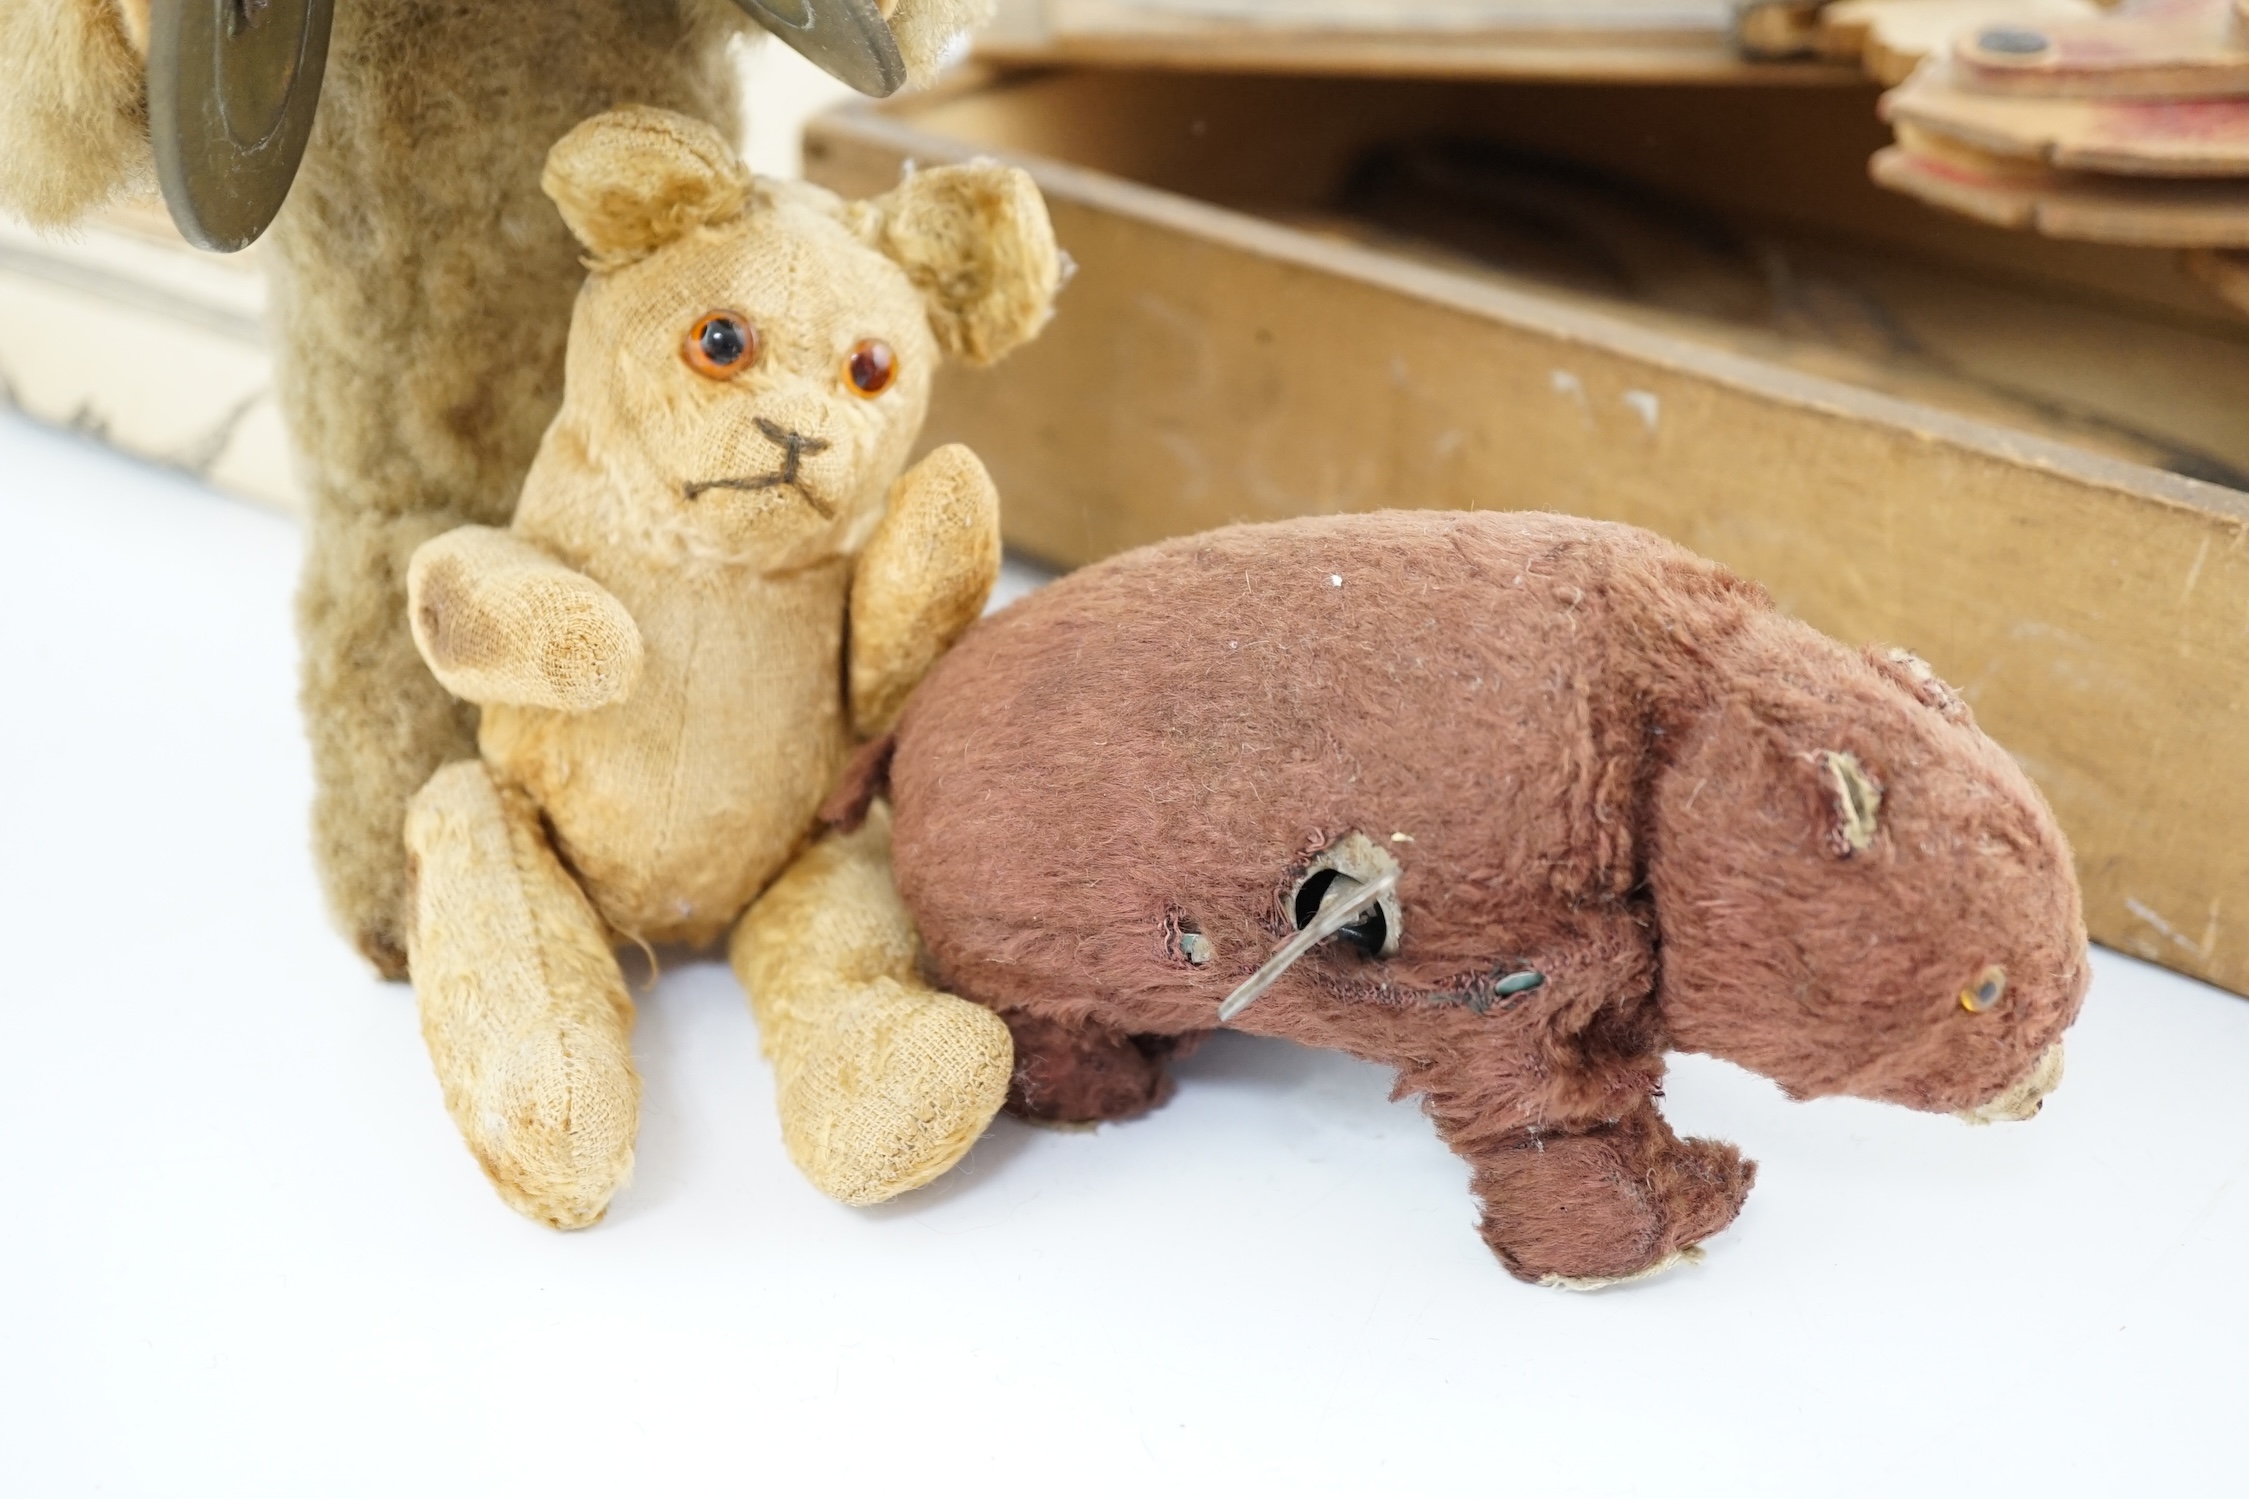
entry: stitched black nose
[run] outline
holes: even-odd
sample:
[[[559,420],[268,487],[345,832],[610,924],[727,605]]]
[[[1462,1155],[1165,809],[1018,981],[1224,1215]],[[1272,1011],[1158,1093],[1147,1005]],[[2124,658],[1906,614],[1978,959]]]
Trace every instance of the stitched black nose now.
[[[828,438],[809,438],[801,431],[791,431],[779,423],[759,417],[758,428],[773,443],[779,443],[789,462],[789,472],[796,472],[796,460],[817,452],[828,452]]]
[[[810,437],[786,428],[764,417],[757,417],[754,424],[763,435],[784,449],[784,465],[780,476],[783,483],[795,483],[801,458],[824,451],[831,445],[827,440]]]

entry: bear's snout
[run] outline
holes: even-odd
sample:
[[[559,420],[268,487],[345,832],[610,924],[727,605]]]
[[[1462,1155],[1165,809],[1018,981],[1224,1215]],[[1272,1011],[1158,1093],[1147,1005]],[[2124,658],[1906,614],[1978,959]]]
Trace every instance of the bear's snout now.
[[[1958,1111],[1957,1117],[1970,1124],[1982,1125],[2000,1122],[2022,1122],[2033,1117],[2040,1111],[2043,1101],[2061,1082],[2064,1071],[2063,1042],[2058,1039],[2044,1050],[2028,1070],[1991,1099],[1971,1109]]]

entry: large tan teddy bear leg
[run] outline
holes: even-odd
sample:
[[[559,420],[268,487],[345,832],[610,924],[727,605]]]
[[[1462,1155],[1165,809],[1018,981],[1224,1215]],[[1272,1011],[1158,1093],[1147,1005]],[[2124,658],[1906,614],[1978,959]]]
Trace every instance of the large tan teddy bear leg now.
[[[547,844],[535,805],[520,792],[497,785],[481,761],[448,764],[413,798],[406,820],[406,841],[415,875],[411,951],[423,1033],[451,1115],[476,1159],[508,1205],[538,1221],[563,1230],[593,1224],[631,1172],[640,1088],[628,1047],[634,1009],[602,923]]]
[[[737,927],[731,945],[732,964],[750,996],[765,1053],[775,1066],[783,1137],[792,1159],[815,1186],[846,1204],[869,1205],[930,1182],[963,1157],[1006,1099],[1013,1050],[1005,1024],[991,1011],[929,987],[915,976],[916,934],[890,877],[888,808],[877,805],[857,832],[830,836],[807,852],[765,893]]]
[[[404,976],[407,909],[401,830],[407,801],[440,765],[475,756],[476,711],[454,702],[423,667],[406,636],[405,567],[419,541],[464,523],[506,524],[543,431],[558,409],[571,307],[585,274],[580,248],[538,185],[548,149],[580,120],[627,101],[673,108],[735,133],[737,86],[726,43],[747,23],[729,0],[566,0],[504,7],[366,0],[335,8],[324,93],[303,165],[266,244],[280,395],[311,511],[310,548],[298,613],[304,665],[302,704],[317,778],[313,840],[336,922],[384,975]]]

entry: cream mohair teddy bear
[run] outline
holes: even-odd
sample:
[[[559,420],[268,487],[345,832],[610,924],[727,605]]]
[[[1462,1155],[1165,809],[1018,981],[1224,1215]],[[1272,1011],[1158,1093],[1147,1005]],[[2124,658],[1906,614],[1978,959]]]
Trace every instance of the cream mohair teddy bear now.
[[[287,203],[261,247],[279,395],[308,508],[308,543],[298,604],[303,710],[316,786],[312,815],[315,862],[338,926],[386,977],[405,977],[405,877],[400,835],[405,802],[439,765],[474,752],[477,715],[431,680],[405,630],[402,577],[415,547],[459,523],[506,524],[536,448],[560,401],[567,315],[584,274],[576,245],[539,192],[542,160],[551,144],[575,123],[626,101],[670,107],[735,132],[740,75],[731,49],[754,25],[733,0],[354,0],[334,5],[324,83],[310,142]],[[62,229],[113,199],[156,188],[147,94],[150,0],[0,0],[0,211]],[[877,0],[915,85],[931,82],[949,46],[990,17],[993,0]]]
[[[906,469],[941,353],[985,363],[1033,335],[1048,317],[1061,263],[1038,191],[1022,172],[988,163],[921,171],[880,199],[848,205],[818,188],[751,179],[716,130],[675,113],[634,107],[589,119],[552,148],[543,185],[591,256],[569,336],[563,403],[535,458],[510,529],[466,525],[421,544],[407,572],[412,638],[441,683],[482,710],[479,759],[443,766],[411,802],[405,826],[413,886],[408,942],[424,1032],[452,1117],[504,1199],[527,1215],[561,1228],[595,1222],[630,1170],[639,1096],[628,1043],[633,1008],[613,950],[616,941],[707,943],[726,933],[776,1074],[785,1143],[811,1181],[844,1202],[871,1203],[931,1180],[963,1155],[1005,1097],[1013,1053],[998,1017],[918,980],[914,931],[889,881],[887,821],[815,842],[819,806],[860,738],[885,732],[923,672],[980,612],[1000,564],[996,490],[973,453],[945,446]]]

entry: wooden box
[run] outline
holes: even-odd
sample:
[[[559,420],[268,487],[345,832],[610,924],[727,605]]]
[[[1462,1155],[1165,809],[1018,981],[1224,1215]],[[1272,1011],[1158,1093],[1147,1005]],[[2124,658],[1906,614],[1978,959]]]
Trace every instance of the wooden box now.
[[[1775,60],[1748,58],[1772,20],[1802,20],[1811,6],[1771,0],[1249,0],[998,0],[995,22],[976,39],[977,56],[1007,63],[1079,62],[1178,69],[1363,75],[1724,81],[1772,69]],[[1818,62],[1779,63],[1790,72],[1822,68]]]
[[[1396,506],[1549,508],[1649,526],[1762,581],[1787,609],[1843,639],[1908,645],[1954,682],[2047,791],[2077,848],[2092,931],[2102,942],[2249,993],[2249,369],[2249,327],[2160,254],[2051,243],[1954,222],[1870,186],[1864,163],[1885,140],[1868,87],[1814,81],[1724,88],[1061,70],[987,73],[941,94],[824,116],[807,132],[807,173],[849,194],[885,189],[905,165],[995,155],[1033,171],[1078,269],[1048,333],[995,369],[943,377],[928,440],[971,442],[1000,481],[1011,545],[1064,566],[1224,522]]]

